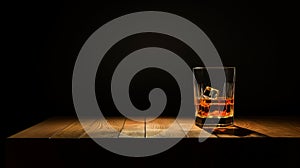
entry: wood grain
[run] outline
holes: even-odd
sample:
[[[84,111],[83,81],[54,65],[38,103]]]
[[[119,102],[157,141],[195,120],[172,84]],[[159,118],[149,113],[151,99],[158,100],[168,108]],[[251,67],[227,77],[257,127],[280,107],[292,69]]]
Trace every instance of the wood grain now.
[[[263,134],[270,137],[300,137],[300,122],[299,117],[278,116],[266,116],[260,117],[250,116],[248,117],[241,117],[235,120],[235,125],[244,128]]]
[[[59,131],[58,131],[49,138],[80,138],[84,133],[85,135],[85,129],[84,131],[83,125],[84,125],[86,129],[90,128],[96,120],[94,119],[92,119],[86,118],[79,121],[79,120],[74,121],[74,122],[65,128]]]
[[[176,118],[169,118],[165,117],[163,118],[157,118],[151,121],[146,122],[146,137],[149,138],[160,138],[164,137],[175,138],[179,138],[184,137],[186,136],[184,132],[180,126],[175,119]]]
[[[180,118],[182,119],[177,119],[178,124],[179,124],[186,135],[186,137],[191,138],[208,138],[217,138],[217,136],[206,131],[207,130],[202,129],[195,125],[195,119],[193,118]]]
[[[86,128],[86,132],[79,137],[81,138],[91,138],[89,137],[96,138],[118,138],[121,131],[124,125],[125,119],[126,118],[122,118],[110,117],[112,118],[108,118],[107,121],[98,119],[99,120],[95,120],[90,126]]]
[[[217,137],[214,133],[213,135],[213,131],[209,130],[207,130],[197,127],[199,126],[194,125],[191,130],[186,133],[188,138],[217,138]]]
[[[80,121],[74,121],[74,122],[65,128],[56,132],[56,133],[49,137],[52,138],[78,138],[84,131],[82,127],[79,122]]]
[[[138,119],[138,121],[133,120],[129,119],[126,119],[124,126],[120,133],[119,138],[144,138],[145,136],[145,120],[143,119]],[[143,122],[140,122],[141,121]]]
[[[53,117],[31,127],[20,132],[9,137],[10,138],[49,138],[54,134],[59,131],[65,128],[71,124],[76,121],[75,117]]]

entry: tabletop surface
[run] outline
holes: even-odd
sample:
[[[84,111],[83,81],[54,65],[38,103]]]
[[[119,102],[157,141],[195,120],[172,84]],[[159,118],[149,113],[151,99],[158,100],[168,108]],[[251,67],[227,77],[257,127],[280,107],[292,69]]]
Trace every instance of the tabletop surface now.
[[[204,128],[202,129],[195,125],[193,119],[178,119],[166,117],[161,117],[151,121],[143,121],[141,122],[119,117],[115,117],[107,118],[106,122],[105,120],[86,119],[79,122],[77,118],[73,117],[56,117],[50,118],[31,127],[15,134],[8,138],[48,138],[50,139],[61,138],[129,138],[197,138],[201,137],[208,138],[265,138],[269,137],[274,138],[300,138],[300,116],[256,116],[249,117],[244,116],[242,117],[236,117],[234,121],[234,126],[223,128]],[[85,128],[81,125],[82,122]]]

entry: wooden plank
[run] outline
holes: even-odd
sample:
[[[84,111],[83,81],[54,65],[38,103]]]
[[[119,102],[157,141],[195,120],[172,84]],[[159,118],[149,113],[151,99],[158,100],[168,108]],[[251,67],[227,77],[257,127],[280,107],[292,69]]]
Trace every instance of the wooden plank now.
[[[106,120],[101,120],[99,119],[92,123],[89,128],[87,128],[86,132],[79,137],[82,138],[91,138],[89,137],[96,138],[118,138],[119,134],[123,127],[124,126],[125,118],[121,117],[122,118],[111,117]]]
[[[111,117],[107,119],[108,123],[109,124],[116,130],[120,132],[123,128],[126,120],[126,118],[122,117]]]
[[[146,122],[146,137],[149,138],[180,138],[185,137],[185,133],[175,119],[176,118],[174,118],[160,117],[148,122]]]
[[[176,119],[178,123],[181,127],[184,132],[189,132],[195,125],[195,119],[193,118],[178,118]]]
[[[120,133],[119,138],[144,138],[145,136],[145,120],[143,119],[139,119],[139,121],[132,120],[130,119],[126,119],[124,126]],[[144,122],[139,122],[142,121]]]
[[[82,122],[87,126],[91,125],[94,121],[93,119],[84,119],[80,121],[77,120],[75,121],[71,124],[65,128],[57,132],[50,137],[51,138],[80,138],[81,135],[85,133],[85,131],[82,126],[81,123]]]
[[[270,126],[263,125],[259,124],[263,119],[264,118],[254,118],[250,117],[253,119],[240,117],[239,118],[235,118],[234,123],[237,127],[238,126],[242,128],[245,128],[259,133],[263,134],[267,136],[269,136],[269,132]],[[273,126],[275,126],[274,124]]]
[[[270,137],[291,137],[300,138],[300,124],[299,117],[294,117],[296,118],[285,116],[264,116],[262,117],[244,117],[236,118],[235,120],[235,124],[240,127],[255,131]]]
[[[241,128],[233,126],[234,127],[216,128],[213,127],[209,128],[210,127],[204,128],[202,129],[195,125],[195,120],[193,119],[179,119],[178,121],[181,126],[185,132],[187,136],[187,137],[192,138],[217,138],[237,138],[244,137],[242,138],[251,137],[266,137],[261,134],[257,132]],[[192,124],[192,128],[191,126]]]
[[[195,125],[194,125],[190,131],[186,132],[188,138],[217,138],[217,137],[213,132],[213,131],[205,129],[202,129]]]
[[[221,128],[216,128],[213,130],[213,134],[214,134],[219,138],[252,138],[254,137],[259,138],[263,138],[268,136],[263,134],[262,134],[258,132],[248,129],[236,126],[227,126],[229,127]]]
[[[10,138],[49,138],[54,134],[59,131],[65,128],[75,121],[76,121],[75,117],[53,117],[31,127],[20,132],[9,137]]]
[[[177,119],[178,124],[180,125],[186,135],[187,138],[217,138],[217,136],[208,132],[207,131],[202,129],[195,125],[195,119],[193,118],[179,118],[181,119]]]

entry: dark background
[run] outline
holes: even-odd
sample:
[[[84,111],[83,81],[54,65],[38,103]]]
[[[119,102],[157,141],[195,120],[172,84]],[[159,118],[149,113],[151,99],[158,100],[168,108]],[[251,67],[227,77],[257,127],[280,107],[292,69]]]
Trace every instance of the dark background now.
[[[3,39],[5,44],[2,64],[4,76],[4,107],[1,111],[2,133],[4,137],[8,136],[52,116],[71,115],[76,115],[72,101],[71,83],[73,67],[78,54],[83,44],[92,33],[105,23],[120,16],[134,12],[148,10],[155,10],[173,13],[186,18],[200,27],[212,41],[218,51],[225,66],[235,66],[237,70],[235,110],[235,115],[239,116],[246,115],[298,115],[297,104],[299,91],[298,72],[298,29],[296,25],[299,21],[297,5],[287,2],[262,2],[238,1],[226,1],[226,3],[218,3],[214,1],[187,1],[183,3],[161,3],[157,2],[123,3],[77,3],[71,2],[49,3],[21,3],[9,4],[4,12]],[[120,52],[125,52],[126,48],[132,49],[141,44],[155,42],[154,36],[140,38],[135,43],[125,44]],[[176,42],[169,39],[167,43],[169,48],[177,48]],[[166,41],[159,40],[163,36],[158,36],[157,46],[166,45]],[[147,105],[144,101],[140,107],[144,109]],[[191,52],[182,48],[182,54]],[[110,106],[104,108],[109,111]],[[133,93],[133,98],[138,93]],[[147,87],[158,86],[156,84]],[[162,87],[166,85],[163,81]],[[179,101],[172,98],[174,102]]]

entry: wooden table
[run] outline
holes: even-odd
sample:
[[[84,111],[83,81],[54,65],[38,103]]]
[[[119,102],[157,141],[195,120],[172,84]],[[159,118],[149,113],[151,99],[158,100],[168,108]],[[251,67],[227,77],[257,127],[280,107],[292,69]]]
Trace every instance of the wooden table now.
[[[194,119],[178,119],[163,117],[165,118],[160,118],[147,122],[141,122],[123,118],[108,118],[107,122],[93,119],[85,120],[89,135],[85,132],[79,121],[75,118],[65,117],[54,117],[31,127],[9,137],[10,138],[51,138],[49,139],[58,138],[87,138],[91,135],[96,138],[124,138],[128,137],[135,138],[177,138],[181,137],[192,138],[199,138],[201,131],[205,132],[209,131],[209,128],[202,129],[195,125],[189,126],[194,123]],[[215,129],[209,138],[233,138],[266,137],[283,138],[287,137],[294,138],[300,138],[300,120],[296,117],[240,117],[235,119],[235,126],[224,129]],[[108,130],[108,124],[116,130]],[[169,127],[173,124],[172,128]],[[164,131],[168,129],[168,132]]]
[[[258,116],[254,117],[235,117],[235,126],[225,129],[215,129],[212,134],[206,134],[208,139],[199,144],[199,137],[200,133],[210,131],[208,128],[202,129],[194,125],[191,129],[187,129],[189,124],[194,123],[194,119],[186,119],[174,120],[174,118],[161,118],[148,122],[139,122],[123,118],[110,118],[105,122],[98,120],[86,120],[87,132],[82,128],[80,123],[76,118],[64,117],[56,117],[48,119],[29,128],[19,132],[11,136],[6,139],[6,163],[7,167],[76,167],[80,166],[87,167],[96,165],[109,164],[114,167],[120,163],[124,166],[138,167],[145,165],[151,167],[156,166],[160,162],[175,163],[184,162],[185,166],[204,167],[244,167],[245,165],[253,167],[260,166],[278,166],[292,167],[298,164],[300,147],[300,116]],[[179,138],[184,137],[180,142],[170,149],[160,154],[154,156],[142,158],[131,158],[115,154],[102,148],[91,139],[89,135],[95,138],[117,138],[121,139],[130,138]],[[111,131],[108,127],[109,123],[116,131]],[[171,124],[174,124],[172,128],[169,128]],[[164,131],[168,128],[168,132]]]

